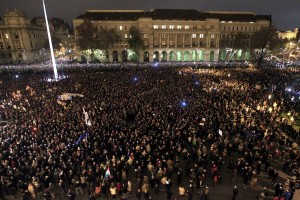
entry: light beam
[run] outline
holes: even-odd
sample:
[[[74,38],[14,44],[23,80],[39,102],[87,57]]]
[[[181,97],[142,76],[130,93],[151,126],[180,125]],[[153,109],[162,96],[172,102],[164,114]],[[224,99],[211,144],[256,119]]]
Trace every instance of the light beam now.
[[[42,0],[43,4],[43,6],[45,18],[46,25],[48,37],[50,49],[51,56],[53,67],[54,74],[54,78],[58,80],[58,74],[57,70],[56,63],[54,55],[52,43],[50,31],[47,17],[46,9],[44,0]]]

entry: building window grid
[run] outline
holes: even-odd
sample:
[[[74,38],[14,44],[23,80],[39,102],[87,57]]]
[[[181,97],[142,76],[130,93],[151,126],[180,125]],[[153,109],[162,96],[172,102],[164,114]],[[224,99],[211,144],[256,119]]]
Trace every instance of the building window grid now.
[[[174,25],[170,25],[169,28],[170,29],[174,29]]]
[[[180,29],[178,30],[182,29],[182,25],[177,25],[177,29]]]
[[[166,29],[168,27],[166,25],[162,25],[162,29]]]
[[[189,29],[189,25],[185,25],[185,27],[184,27],[186,30]]]
[[[158,29],[160,27],[157,25],[153,25],[153,29]]]
[[[199,33],[199,38],[204,38],[204,34],[202,32],[200,35]]]
[[[196,38],[196,34],[192,34],[192,38]]]

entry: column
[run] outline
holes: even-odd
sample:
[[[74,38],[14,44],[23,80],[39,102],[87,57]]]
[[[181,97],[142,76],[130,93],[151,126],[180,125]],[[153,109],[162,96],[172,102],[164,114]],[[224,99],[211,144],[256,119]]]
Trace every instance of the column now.
[[[118,53],[118,62],[122,62],[122,50],[121,53],[119,50]]]
[[[177,48],[177,33],[175,36],[175,48]]]
[[[154,53],[152,49],[150,52],[149,50],[149,62],[153,62],[154,59],[153,58]]]
[[[107,52],[109,57],[109,62],[112,63],[113,61],[113,56],[112,51],[109,51]]]
[[[159,42],[159,47],[161,47],[162,39],[162,34],[159,34],[159,38],[160,44]]]
[[[206,35],[206,47],[209,48],[210,48],[210,35],[208,32]]]

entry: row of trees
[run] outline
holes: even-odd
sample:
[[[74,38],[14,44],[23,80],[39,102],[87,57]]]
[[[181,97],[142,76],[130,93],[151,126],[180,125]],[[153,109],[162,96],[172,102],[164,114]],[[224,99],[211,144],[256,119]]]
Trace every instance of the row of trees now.
[[[110,45],[112,45],[121,41],[121,37],[117,34],[115,29],[109,29],[101,27],[100,28],[99,30],[92,24],[90,20],[84,18],[84,22],[76,28],[78,35],[78,44],[81,49],[86,49],[92,51],[86,54],[94,55],[95,48],[96,49],[100,49],[107,53],[107,51]],[[144,43],[141,37],[141,35],[138,29],[138,28],[134,27],[134,26],[130,28],[129,32],[128,45],[131,50],[133,50],[138,56],[139,49],[144,49]]]
[[[231,60],[238,51],[240,49],[247,50],[251,52],[251,56],[252,60],[257,61],[258,66],[260,66],[264,58],[267,54],[267,52],[277,52],[283,47],[286,42],[286,40],[280,39],[278,36],[277,31],[274,26],[269,26],[271,27],[265,27],[255,32],[251,35],[241,32],[239,32],[235,35],[233,41],[232,38],[227,38],[221,39],[220,43],[222,44],[222,47],[229,47],[230,51],[228,58],[228,60]]]
[[[227,44],[231,50],[229,57],[230,60],[239,49],[248,49],[251,53],[252,59],[257,61],[259,67],[260,66],[266,54],[266,48],[270,51],[275,51],[281,47],[282,47],[285,41],[279,39],[274,26],[263,28],[251,35],[240,32],[235,35],[234,39],[224,38],[222,40],[223,44]],[[94,49],[100,49],[106,52],[110,46],[121,41],[121,37],[117,34],[115,29],[100,28],[99,30],[92,24],[90,20],[84,18],[84,22],[79,26],[75,28],[78,34],[78,44],[81,49],[88,49],[90,55],[94,55]],[[144,49],[145,48],[143,40],[139,31],[137,27],[132,26],[129,31],[128,46],[129,49],[135,52],[137,56],[140,49]],[[229,40],[231,45],[228,45]]]

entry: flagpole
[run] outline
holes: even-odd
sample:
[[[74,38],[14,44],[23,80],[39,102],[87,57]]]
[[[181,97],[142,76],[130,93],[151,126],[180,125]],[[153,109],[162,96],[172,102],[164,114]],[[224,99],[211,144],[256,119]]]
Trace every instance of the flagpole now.
[[[43,4],[44,13],[45,17],[46,26],[47,30],[48,38],[50,49],[51,57],[53,66],[54,76],[55,79],[58,80],[58,74],[57,70],[56,63],[53,50],[52,42],[49,26],[47,16],[45,4],[44,0],[42,0]]]

